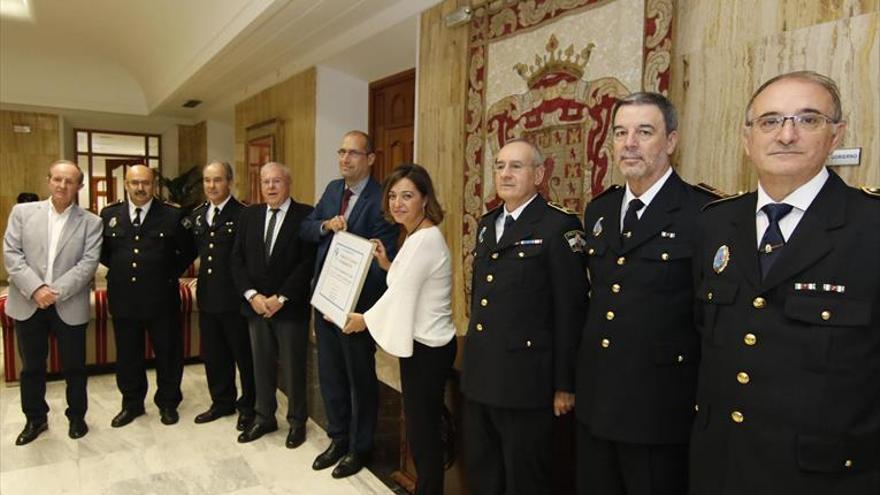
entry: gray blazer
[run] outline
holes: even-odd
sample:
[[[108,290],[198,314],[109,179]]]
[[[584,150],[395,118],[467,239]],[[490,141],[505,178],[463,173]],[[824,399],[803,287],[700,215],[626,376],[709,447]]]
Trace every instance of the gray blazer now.
[[[15,205],[10,215],[3,243],[4,264],[9,276],[9,290],[5,311],[8,316],[16,320],[25,320],[31,317],[38,307],[30,296],[44,283],[48,260],[48,209],[52,207],[49,200]],[[53,283],[49,286],[59,292],[56,309],[61,319],[68,325],[80,325],[89,322],[90,285],[98,265],[102,240],[102,222],[98,216],[74,204],[61,234],[53,267]]]

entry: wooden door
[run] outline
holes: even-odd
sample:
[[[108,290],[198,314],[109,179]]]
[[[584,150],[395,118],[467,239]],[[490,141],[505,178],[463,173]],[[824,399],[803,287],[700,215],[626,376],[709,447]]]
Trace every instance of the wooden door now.
[[[376,155],[376,160],[372,168],[372,176],[381,183],[398,164],[412,162],[414,155],[415,77],[415,70],[411,69],[370,84],[369,119],[369,133],[373,136]]]

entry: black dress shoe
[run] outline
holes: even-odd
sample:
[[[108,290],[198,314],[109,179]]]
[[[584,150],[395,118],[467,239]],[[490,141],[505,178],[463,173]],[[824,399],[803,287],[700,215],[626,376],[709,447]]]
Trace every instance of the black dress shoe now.
[[[277,425],[267,425],[255,422],[246,430],[238,436],[238,443],[247,443],[257,439],[268,433],[274,432],[278,429]]]
[[[302,426],[291,427],[289,431],[288,435],[286,439],[285,446],[289,449],[293,449],[301,445],[305,440],[306,436],[305,425],[300,425]]]
[[[111,427],[118,428],[127,425],[132,422],[135,418],[145,414],[144,410],[136,410],[123,408],[111,421]]]
[[[69,425],[68,436],[72,439],[78,439],[85,436],[88,433],[89,429],[86,423],[83,418],[78,417],[74,417],[69,419]]]
[[[48,429],[48,425],[46,420],[40,421],[34,421],[28,420],[24,428],[16,439],[15,444],[19,446],[27,444],[36,439],[40,434]]]
[[[351,452],[342,457],[342,458],[331,473],[332,477],[338,479],[344,478],[355,474],[363,468],[364,464],[364,459],[356,453]]]
[[[236,428],[239,431],[244,431],[250,427],[254,423],[255,417],[254,413],[247,414],[249,413],[241,413],[238,418]]]
[[[338,440],[333,440],[327,449],[316,457],[312,465],[312,470],[322,470],[334,465],[348,452],[348,445],[344,441]]]
[[[179,415],[176,409],[172,408],[161,408],[160,411],[160,419],[163,424],[167,425],[171,425],[176,424],[179,420]]]
[[[201,424],[211,422],[216,420],[222,417],[231,415],[235,413],[235,409],[225,410],[212,407],[206,411],[197,415],[193,421],[197,424]]]

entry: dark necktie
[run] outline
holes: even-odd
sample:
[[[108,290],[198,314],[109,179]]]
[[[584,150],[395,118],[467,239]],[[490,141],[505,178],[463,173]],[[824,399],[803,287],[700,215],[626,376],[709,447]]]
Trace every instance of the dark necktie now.
[[[636,198],[629,202],[624,218],[623,225],[623,229],[621,233],[622,239],[625,240],[631,237],[635,227],[639,219],[637,212],[644,207],[644,203],[640,199]]]
[[[792,210],[793,206],[785,203],[771,203],[762,207],[762,211],[767,215],[769,222],[768,226],[761,240],[759,248],[759,257],[762,279],[764,279],[778,256],[779,252],[785,243],[781,230],[778,222]]]
[[[219,207],[214,207],[214,210],[212,218],[211,225],[212,228],[216,228],[218,224],[219,220],[220,211],[221,211]]]
[[[510,214],[506,214],[503,225],[504,225],[502,233],[502,236],[506,235],[509,231],[515,222],[515,219]]]
[[[339,215],[344,216],[348,208],[349,203],[352,196],[353,192],[350,188],[346,188],[343,194]]]
[[[267,261],[270,257],[272,247],[274,232],[277,218],[278,208],[271,208],[271,215],[265,237],[264,241],[265,251],[265,257]]]
[[[138,207],[135,210],[135,218],[133,222],[133,226],[138,229],[141,225],[141,216],[142,208]]]

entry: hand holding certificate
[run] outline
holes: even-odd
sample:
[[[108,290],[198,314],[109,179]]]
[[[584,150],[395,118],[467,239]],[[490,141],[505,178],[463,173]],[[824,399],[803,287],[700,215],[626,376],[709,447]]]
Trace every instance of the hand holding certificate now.
[[[310,303],[340,328],[345,326],[347,315],[354,310],[373,259],[375,244],[366,239],[344,231],[339,231],[334,234]]]

